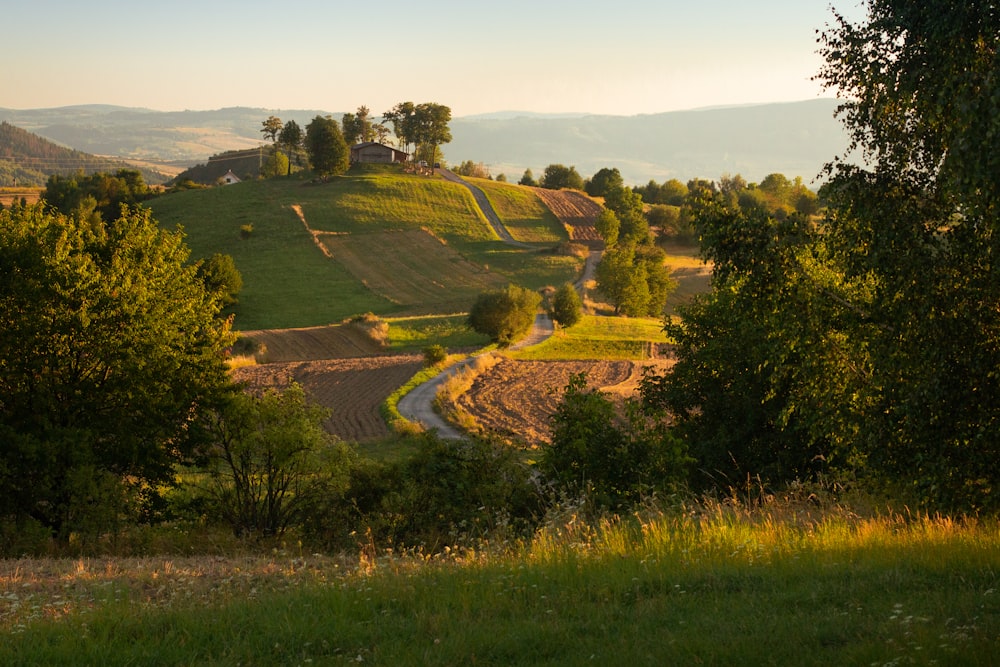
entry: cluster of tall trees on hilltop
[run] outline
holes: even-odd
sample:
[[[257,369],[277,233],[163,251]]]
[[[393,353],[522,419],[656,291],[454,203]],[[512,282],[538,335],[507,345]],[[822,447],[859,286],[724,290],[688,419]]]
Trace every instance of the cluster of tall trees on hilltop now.
[[[262,134],[272,142],[274,148],[265,176],[291,172],[291,166],[295,157],[304,148],[313,169],[323,175],[336,175],[348,170],[351,146],[361,142],[386,142],[390,134],[389,123],[401,149],[408,153],[414,147],[413,159],[434,163],[438,162],[438,147],[451,141],[452,137],[448,125],[451,119],[451,108],[440,104],[403,102],[383,113],[381,120],[376,121],[367,106],[359,106],[355,113],[345,113],[339,124],[330,116],[317,116],[302,130],[294,120],[285,123],[273,115],[262,122]],[[287,160],[279,158],[278,147],[285,148]]]
[[[866,166],[832,162],[822,191],[827,213],[818,221],[798,210],[780,215],[766,207],[744,206],[721,190],[710,193],[695,215],[704,257],[714,263],[713,292],[696,299],[667,330],[676,343],[678,362],[671,374],[647,381],[642,392],[648,404],[668,408],[677,421],[675,429],[697,461],[696,485],[733,484],[752,476],[778,482],[821,472],[846,471],[932,509],[995,510],[1000,506],[1000,234],[1000,118],[993,107],[999,96],[1000,16],[995,3],[896,2],[868,0],[868,19],[855,25],[841,16],[820,36],[825,65],[817,77],[846,100],[838,110],[857,148],[867,156]]]

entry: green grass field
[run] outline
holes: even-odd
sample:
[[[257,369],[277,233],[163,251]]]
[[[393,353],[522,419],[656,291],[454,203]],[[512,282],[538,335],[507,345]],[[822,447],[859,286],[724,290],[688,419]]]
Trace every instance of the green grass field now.
[[[663,330],[663,321],[653,318],[627,318],[607,316],[586,315],[573,327],[557,330],[553,336],[541,344],[522,350],[506,353],[513,358],[528,360],[557,360],[626,359],[640,360],[649,358],[651,346],[668,343]]]
[[[269,556],[189,559],[153,558],[127,562],[8,563],[0,583],[0,665],[370,664],[387,665],[992,665],[1000,651],[1000,529],[995,521],[958,523],[947,519],[861,518],[840,509],[824,514],[806,503],[774,511],[719,505],[649,513],[590,524],[569,514],[541,531],[528,544],[456,549],[435,558],[396,551],[368,552],[355,561],[279,550]]]
[[[243,330],[313,326],[337,322],[368,311],[381,316],[454,313],[465,309],[484,286],[501,286],[511,282],[534,289],[571,280],[580,268],[580,259],[554,254],[559,234],[545,208],[517,207],[518,222],[538,240],[538,250],[517,249],[499,241],[476,207],[471,193],[465,187],[436,178],[406,174],[394,168],[368,167],[322,183],[311,183],[302,176],[241,183],[232,186],[182,192],[156,198],[149,203],[155,218],[165,227],[183,226],[193,259],[220,253],[232,255],[244,281],[234,327]],[[352,263],[325,256],[293,209],[297,204],[312,231],[329,233],[319,238],[345,247],[357,259]],[[439,297],[422,302],[427,292],[455,290],[453,298]],[[435,252],[428,256],[428,236],[436,240]]]

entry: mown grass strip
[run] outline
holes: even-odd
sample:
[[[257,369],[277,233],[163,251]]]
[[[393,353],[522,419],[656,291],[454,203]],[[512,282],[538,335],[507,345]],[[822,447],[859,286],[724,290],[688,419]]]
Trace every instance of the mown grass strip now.
[[[579,323],[566,329],[559,329],[551,338],[536,346],[508,353],[513,358],[527,360],[582,360],[597,359],[620,360],[641,360],[650,358],[651,347],[665,344],[667,339],[664,333],[662,320],[651,318],[626,318],[589,315],[583,317]]]

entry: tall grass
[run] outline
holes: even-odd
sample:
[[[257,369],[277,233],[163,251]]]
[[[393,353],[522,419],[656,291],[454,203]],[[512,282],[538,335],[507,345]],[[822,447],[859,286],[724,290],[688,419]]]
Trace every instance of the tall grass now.
[[[904,664],[991,665],[1000,647],[1000,603],[997,599],[1000,533],[997,522],[893,515],[860,518],[846,511],[820,511],[807,505],[752,508],[716,503],[643,511],[627,517],[585,521],[570,508],[558,514],[529,542],[484,543],[431,557],[419,551],[365,549],[355,561],[292,552],[230,562],[177,560],[66,563],[46,576],[31,562],[3,563],[0,664],[519,664],[899,665]]]

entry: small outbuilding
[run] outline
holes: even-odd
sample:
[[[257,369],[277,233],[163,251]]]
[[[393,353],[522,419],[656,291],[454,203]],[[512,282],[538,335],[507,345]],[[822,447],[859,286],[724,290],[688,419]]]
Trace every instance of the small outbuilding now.
[[[407,153],[377,142],[363,142],[352,146],[350,158],[352,163],[399,163],[406,162],[409,157]]]
[[[227,173],[220,177],[219,182],[224,185],[228,185],[238,183],[242,180],[234,174],[230,169]]]

